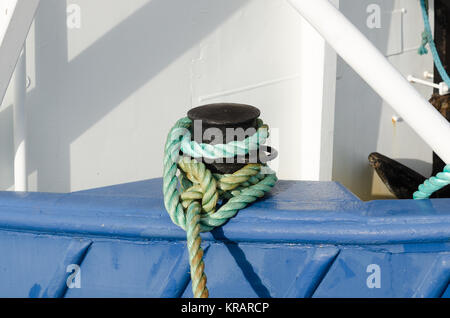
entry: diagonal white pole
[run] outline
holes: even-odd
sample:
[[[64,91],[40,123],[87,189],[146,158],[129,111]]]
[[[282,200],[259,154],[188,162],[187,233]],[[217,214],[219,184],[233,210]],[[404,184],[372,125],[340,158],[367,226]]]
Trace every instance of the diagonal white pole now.
[[[3,11],[0,15],[0,97],[0,103],[2,102],[7,88],[19,57],[25,42],[28,33],[38,7],[40,0],[9,0],[3,4],[4,0],[0,0],[0,7],[1,9],[5,4],[12,3],[7,13],[9,17],[8,19],[3,16]]]
[[[346,62],[385,100],[446,163],[450,165],[450,146],[448,142],[450,138],[450,123],[424,98],[414,89],[411,85],[389,62],[378,50],[342,13],[326,0],[289,0],[290,4],[313,26]]]

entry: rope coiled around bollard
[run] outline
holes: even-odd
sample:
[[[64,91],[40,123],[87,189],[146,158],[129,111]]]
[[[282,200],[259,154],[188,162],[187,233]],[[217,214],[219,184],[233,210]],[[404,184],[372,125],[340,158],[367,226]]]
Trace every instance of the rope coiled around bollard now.
[[[258,149],[259,145],[264,143],[268,136],[268,126],[263,124],[262,120],[258,119],[258,129],[255,134],[252,135],[242,141],[232,141],[226,144],[219,144],[215,145],[207,144],[199,144],[191,140],[191,134],[188,133],[182,137],[181,149],[183,153],[192,157],[197,158],[201,157],[209,159],[230,158],[239,155],[246,155],[249,151]]]
[[[268,127],[260,122],[257,136],[253,135],[238,145],[240,150],[236,150],[233,154],[233,148],[237,149],[235,142],[230,148],[223,145],[207,147],[203,144],[197,144],[191,141],[189,129],[193,122],[188,118],[181,118],[170,131],[166,140],[164,156],[163,187],[165,207],[173,223],[186,230],[193,293],[195,298],[207,298],[209,294],[206,284],[207,279],[204,271],[203,252],[200,233],[209,231],[224,224],[249,204],[264,196],[275,184],[277,180],[276,174],[264,164],[248,164],[232,174],[213,174],[202,162],[180,155],[183,145],[192,145],[193,149],[206,149],[216,156],[222,152],[224,158],[236,154],[247,153],[264,142],[268,136]],[[218,201],[224,202],[217,210]],[[218,150],[211,148],[216,146]]]

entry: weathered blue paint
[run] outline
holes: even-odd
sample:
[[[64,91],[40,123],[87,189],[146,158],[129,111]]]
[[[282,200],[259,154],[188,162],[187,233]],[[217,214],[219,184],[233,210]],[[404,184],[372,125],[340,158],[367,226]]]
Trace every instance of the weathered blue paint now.
[[[98,241],[92,246],[81,267],[82,278],[81,289],[69,289],[66,295],[68,297],[97,297],[101,295],[105,297],[180,297],[180,288],[184,289],[190,278],[188,257],[184,242],[146,242],[142,243],[122,241]]]
[[[74,238],[71,242],[66,251],[62,262],[58,262],[58,267],[55,271],[51,280],[50,280],[48,285],[42,296],[46,298],[64,297],[68,287],[67,284],[67,269],[69,265],[74,264],[80,266],[88,250],[92,243],[92,240],[78,239]]]
[[[421,201],[403,200],[361,201],[338,183],[280,181],[266,199],[259,201],[242,211],[222,228],[203,234],[208,285],[211,297],[450,297],[450,199],[441,199]],[[0,192],[0,296],[13,297],[191,297],[189,270],[184,231],[173,225],[164,209],[162,198],[161,179],[143,181],[68,194]],[[67,267],[70,263],[81,266],[81,288],[67,288]],[[367,267],[375,263],[380,269],[380,288],[369,288]]]
[[[315,293],[313,297],[440,297],[447,286],[450,275],[449,269],[450,261],[450,253],[397,253],[375,252],[354,248],[356,249],[344,249],[339,255]],[[367,273],[367,268],[371,263],[380,266],[381,278],[380,288],[369,288],[366,281],[371,273]]]
[[[0,231],[0,297],[43,297],[46,289],[53,290],[51,283],[55,281],[54,274],[58,274],[61,279],[65,281],[66,274],[64,265],[67,261],[66,256],[72,248],[73,239],[69,237],[59,236],[35,235],[36,234],[18,232]]]

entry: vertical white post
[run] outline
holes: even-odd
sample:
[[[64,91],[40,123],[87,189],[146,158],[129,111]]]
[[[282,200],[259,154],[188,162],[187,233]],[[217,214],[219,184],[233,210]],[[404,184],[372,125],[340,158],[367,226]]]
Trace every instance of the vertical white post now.
[[[306,20],[302,20],[300,31],[300,45],[304,48],[298,58],[300,62],[299,70],[304,75],[299,78],[299,100],[298,105],[301,115],[298,119],[298,147],[299,151],[298,164],[301,179],[316,181],[330,181],[332,176],[333,140],[334,114],[336,70],[337,55],[321,36]]]
[[[14,105],[13,109],[14,125],[14,146],[15,150],[14,165],[14,173],[15,191],[27,191],[27,179],[26,156],[26,115],[25,110],[26,86],[26,52],[24,47],[21,53],[15,68],[14,77]]]

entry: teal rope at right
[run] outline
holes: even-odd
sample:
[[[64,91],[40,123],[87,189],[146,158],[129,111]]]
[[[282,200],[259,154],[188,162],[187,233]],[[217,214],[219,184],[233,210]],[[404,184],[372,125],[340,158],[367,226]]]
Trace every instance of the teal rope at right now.
[[[422,35],[423,40],[421,46],[418,51],[420,55],[427,54],[428,52],[425,46],[428,42],[433,57],[434,63],[441,77],[448,87],[450,87],[450,78],[445,69],[442,63],[436,48],[434,40],[433,40],[431,28],[427,11],[427,6],[425,0],[421,0],[420,2],[422,10],[423,19],[424,21],[425,29]]]
[[[430,47],[436,68],[444,81],[450,88],[450,78],[442,64],[433,39],[430,25],[427,10],[427,5],[425,0],[420,1],[425,28],[425,29],[422,35],[423,40],[421,46],[419,49],[419,54],[427,54],[428,50],[424,47],[428,43]],[[447,165],[444,169],[444,171],[439,173],[434,177],[427,179],[424,183],[419,186],[418,190],[413,195],[414,200],[427,199],[435,192],[450,184],[450,165]]]
[[[450,184],[450,165],[447,165],[444,169],[444,171],[439,173],[434,177],[427,179],[424,183],[419,186],[419,190],[412,195],[415,200],[426,199],[430,197],[434,192],[441,189],[446,186]]]

